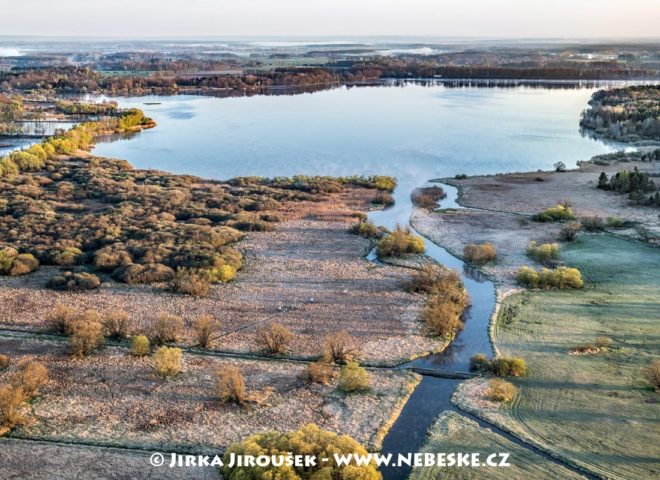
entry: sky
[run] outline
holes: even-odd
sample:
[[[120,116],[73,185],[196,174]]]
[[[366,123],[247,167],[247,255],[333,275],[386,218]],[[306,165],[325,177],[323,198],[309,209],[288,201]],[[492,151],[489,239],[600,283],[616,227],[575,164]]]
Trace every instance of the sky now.
[[[421,36],[499,38],[584,38],[659,37],[660,0],[326,0],[0,0],[0,35],[32,35],[145,37],[256,36],[308,37],[321,36]]]

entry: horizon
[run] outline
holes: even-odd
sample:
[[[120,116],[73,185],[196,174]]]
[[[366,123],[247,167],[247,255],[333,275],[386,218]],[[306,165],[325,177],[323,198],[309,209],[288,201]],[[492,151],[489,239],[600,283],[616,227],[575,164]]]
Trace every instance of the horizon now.
[[[187,0],[184,10],[176,0],[144,0],[140,2],[116,0],[110,4],[101,0],[67,0],[46,4],[37,0],[24,0],[19,3],[8,0],[0,0],[0,8],[9,19],[29,18],[29,22],[13,21],[3,27],[7,36],[24,36],[80,38],[125,38],[129,39],[168,38],[305,37],[358,37],[351,32],[362,32],[361,37],[460,38],[502,40],[527,39],[534,40],[567,39],[658,39],[657,26],[660,22],[660,10],[654,0],[632,0],[624,4],[615,0],[557,0],[551,4],[539,4],[521,0],[508,0],[495,4],[489,0],[468,0],[460,5],[436,0],[411,0],[404,5],[392,0],[364,0],[360,2],[337,0],[331,4],[317,0],[281,0],[276,4],[263,0],[246,0],[238,5],[228,0]]]

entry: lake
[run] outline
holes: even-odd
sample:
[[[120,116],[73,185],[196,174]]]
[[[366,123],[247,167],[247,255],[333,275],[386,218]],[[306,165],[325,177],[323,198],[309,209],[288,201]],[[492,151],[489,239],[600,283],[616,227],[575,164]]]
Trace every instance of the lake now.
[[[397,205],[387,215],[387,222],[407,223],[410,210],[409,191],[430,179],[462,173],[473,174],[549,169],[559,160],[573,167],[576,161],[621,148],[582,136],[579,131],[579,117],[595,88],[487,87],[457,87],[409,85],[392,87],[380,86],[342,88],[306,94],[223,98],[184,95],[125,98],[117,98],[122,107],[139,107],[158,122],[158,127],[141,133],[132,138],[97,145],[94,154],[125,159],[138,168],[152,168],[221,179],[250,175],[260,176],[385,174],[397,177],[400,185],[395,194]]]

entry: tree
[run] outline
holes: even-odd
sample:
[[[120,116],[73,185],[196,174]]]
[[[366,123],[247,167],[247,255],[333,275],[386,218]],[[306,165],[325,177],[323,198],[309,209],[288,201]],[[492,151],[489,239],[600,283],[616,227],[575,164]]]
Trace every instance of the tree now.
[[[599,189],[608,190],[610,189],[609,180],[607,175],[605,172],[601,172],[601,173],[598,180],[598,187]]]
[[[564,172],[568,169],[567,168],[564,162],[559,161],[554,164],[555,171],[558,172]]]
[[[251,455],[256,457],[263,455],[285,458],[289,455],[311,455],[318,459],[325,458],[333,459],[335,454],[342,455],[352,454],[367,457],[366,449],[350,437],[322,430],[315,425],[308,425],[298,430],[286,433],[268,432],[254,435],[241,442],[229,445],[224,456],[223,476],[227,480],[329,480],[382,480],[382,476],[378,471],[374,462],[363,465],[357,465],[353,462],[349,465],[338,465],[334,462],[317,462],[315,466],[299,466],[286,464],[279,466],[272,465],[264,467],[252,466],[229,466],[231,456]]]

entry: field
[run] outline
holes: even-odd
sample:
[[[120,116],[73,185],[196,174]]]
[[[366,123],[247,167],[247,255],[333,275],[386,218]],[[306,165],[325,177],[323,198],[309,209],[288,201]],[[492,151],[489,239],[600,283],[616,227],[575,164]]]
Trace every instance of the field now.
[[[469,393],[470,383],[463,385],[455,397],[463,409],[471,410],[566,461],[608,478],[643,479],[660,475],[660,405],[657,394],[644,382],[643,368],[658,357],[660,333],[660,250],[606,235],[583,236],[577,243],[562,250],[562,258],[567,264],[581,268],[587,282],[584,290],[542,292],[532,291],[510,296],[504,301],[494,333],[495,344],[503,354],[513,354],[525,358],[531,370],[529,377],[514,380],[519,392],[512,406],[494,410],[482,407],[478,388]],[[599,353],[568,354],[577,345],[592,342],[599,336],[611,337],[612,345]]]
[[[149,357],[134,357],[125,349],[111,346],[88,358],[77,360],[70,357],[66,343],[47,340],[28,340],[24,337],[0,338],[0,351],[7,352],[17,365],[37,357],[48,366],[50,379],[41,397],[32,404],[33,422],[14,431],[12,436],[98,445],[127,447],[165,451],[220,452],[230,443],[258,432],[271,430],[286,431],[312,423],[333,431],[345,432],[364,444],[377,448],[380,441],[379,430],[388,423],[401,402],[406,399],[416,382],[414,374],[371,371],[372,387],[367,393],[348,395],[336,391],[336,382],[327,386],[304,384],[298,376],[306,364],[280,361],[257,361],[216,357],[207,355],[184,354],[184,371],[170,380],[162,380],[154,374]],[[220,403],[215,388],[215,372],[229,366],[238,367],[245,376],[248,401],[244,406]]]
[[[480,468],[462,467],[426,467],[413,469],[409,480],[434,480],[441,478],[449,480],[456,479],[466,480],[471,479],[505,480],[535,478],[533,479],[554,479],[558,478],[569,479],[585,478],[567,469],[563,468],[487,429],[479,426],[476,422],[454,412],[445,412],[436,421],[429,430],[427,439],[421,451],[433,453],[467,452],[480,454],[480,461],[485,461],[491,453],[509,453],[510,467],[484,467]]]

